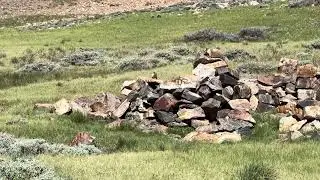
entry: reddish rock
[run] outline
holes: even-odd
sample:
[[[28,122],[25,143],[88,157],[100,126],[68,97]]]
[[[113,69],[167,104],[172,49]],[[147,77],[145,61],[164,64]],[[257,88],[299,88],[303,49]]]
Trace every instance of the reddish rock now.
[[[235,110],[242,110],[249,111],[250,109],[250,102],[246,99],[233,99],[235,100],[231,100],[228,102],[231,108]]]
[[[302,77],[311,78],[316,76],[317,70],[315,66],[311,64],[305,64],[307,65],[299,66],[297,70],[297,75],[298,77]]]
[[[277,76],[272,75],[268,76],[259,76],[257,80],[260,83],[267,86],[271,86],[278,87],[284,85],[286,83],[284,77],[282,76]]]
[[[154,110],[159,111],[169,111],[175,108],[178,101],[174,98],[174,96],[168,93],[165,94],[155,101],[154,106],[153,105]]]

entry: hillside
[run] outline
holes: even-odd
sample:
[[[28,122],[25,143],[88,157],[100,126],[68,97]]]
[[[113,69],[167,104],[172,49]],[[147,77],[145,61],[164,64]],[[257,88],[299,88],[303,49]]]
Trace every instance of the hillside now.
[[[13,0],[0,0],[0,17],[12,16],[33,15],[82,15],[103,14],[107,14],[115,12],[129,11],[150,8],[155,8],[161,6],[165,6],[175,4],[180,2],[184,2],[187,0]]]

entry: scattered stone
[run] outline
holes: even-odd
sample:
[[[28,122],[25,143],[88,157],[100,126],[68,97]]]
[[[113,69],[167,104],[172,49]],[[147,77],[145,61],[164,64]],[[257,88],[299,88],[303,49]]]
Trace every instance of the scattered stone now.
[[[230,86],[226,86],[228,87],[223,88],[222,93],[222,95],[230,99],[230,97],[231,99],[234,93],[234,91],[232,87]]]
[[[181,120],[196,119],[200,118],[204,118],[206,117],[205,114],[204,110],[200,107],[193,109],[180,109],[177,113],[179,119]]]
[[[264,104],[266,103],[259,102],[257,107],[257,111],[260,112],[264,112],[273,111],[275,108],[275,106],[268,104]]]
[[[231,100],[228,102],[231,108],[235,110],[242,110],[249,111],[250,109],[250,102],[246,99],[233,99],[235,100]]]
[[[67,114],[71,112],[71,107],[69,102],[65,99],[62,99],[60,100],[53,105],[55,110],[55,113],[58,115],[62,115]]]
[[[219,128],[217,124],[215,123],[210,123],[209,125],[203,126],[199,126],[198,129],[197,127],[195,131],[198,132],[214,133],[219,131]]]
[[[92,144],[95,139],[95,137],[90,135],[90,133],[86,132],[81,132],[77,133],[77,134],[72,141],[71,140],[70,146],[78,146],[82,144],[87,145],[88,145]]]
[[[196,68],[192,71],[193,75],[197,76],[201,78],[214,76],[216,71],[214,67],[205,65],[206,64],[198,64]]]
[[[206,100],[210,98],[211,94],[212,93],[210,88],[206,85],[201,85],[197,92],[197,94],[198,94],[204,99],[202,100]]]
[[[253,128],[253,124],[247,121],[232,119],[228,117],[224,118],[219,118],[217,119],[220,124],[219,126],[219,130],[221,130],[231,132],[236,131],[242,129],[249,129]]]
[[[217,115],[217,119],[221,119],[222,117],[222,119],[228,117],[232,119],[239,120],[247,121],[252,123],[256,123],[256,122],[251,115],[251,114],[243,110],[234,110],[225,109],[218,111]]]
[[[317,78],[315,77],[311,78],[298,78],[296,82],[296,88],[299,89],[310,89],[314,88],[317,83]]]
[[[286,92],[280,87],[279,87],[275,89],[275,92],[279,98],[285,97],[286,96]]]
[[[250,110],[255,111],[256,111],[257,107],[258,107],[259,101],[257,97],[253,95],[254,96],[251,96],[249,100],[250,104]]]
[[[235,78],[227,74],[220,74],[220,79],[221,83],[226,85],[235,86],[238,82],[239,81]]]
[[[297,140],[302,138],[303,137],[305,136],[300,132],[298,131],[294,131],[292,132],[291,133],[291,140]]]
[[[214,134],[210,134],[203,132],[196,132],[196,131],[188,134],[182,139],[185,141],[200,141],[214,143],[220,144],[226,142],[237,142],[241,141],[241,135],[236,133],[232,133],[226,132]]]
[[[42,109],[50,111],[48,112],[52,112],[56,109],[55,108],[53,104],[46,104],[40,103],[36,103],[34,107],[34,109]]]
[[[295,88],[296,88],[295,84],[291,83],[287,83],[289,84],[286,84],[286,88],[285,89],[286,93],[291,94],[292,94],[296,93]]]
[[[275,105],[275,102],[273,98],[270,94],[259,94],[258,96],[259,102],[266,104]]]

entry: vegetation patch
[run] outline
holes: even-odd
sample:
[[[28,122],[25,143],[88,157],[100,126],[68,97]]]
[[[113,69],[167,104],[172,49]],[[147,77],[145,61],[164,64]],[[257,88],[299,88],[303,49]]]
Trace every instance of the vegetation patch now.
[[[239,169],[234,178],[234,179],[241,180],[276,180],[277,178],[277,174],[275,170],[269,166],[265,164],[260,162],[261,163],[251,163],[247,165],[246,165],[240,169]]]

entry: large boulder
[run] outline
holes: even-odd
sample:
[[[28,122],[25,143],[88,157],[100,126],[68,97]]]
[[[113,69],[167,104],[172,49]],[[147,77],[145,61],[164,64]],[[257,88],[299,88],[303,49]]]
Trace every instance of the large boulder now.
[[[62,115],[70,113],[72,108],[69,102],[65,99],[62,99],[60,100],[53,105],[55,110],[55,113],[58,115]]]

